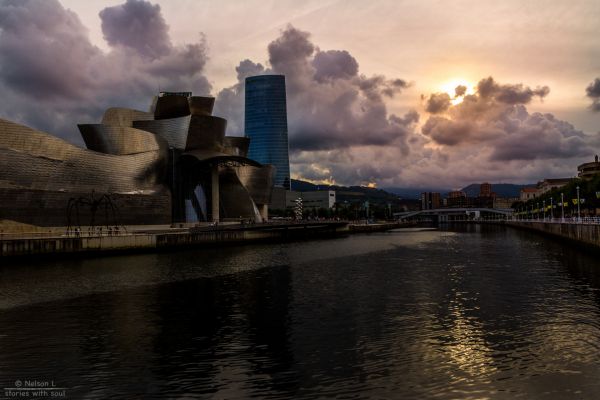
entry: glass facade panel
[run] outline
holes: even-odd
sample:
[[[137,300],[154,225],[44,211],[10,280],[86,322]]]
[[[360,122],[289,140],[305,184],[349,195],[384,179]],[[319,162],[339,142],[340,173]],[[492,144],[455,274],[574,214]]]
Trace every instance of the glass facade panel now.
[[[273,185],[290,189],[290,175],[286,100],[285,75],[260,75],[246,78],[245,87],[245,135],[251,139],[249,148],[248,157],[264,164],[271,164],[276,167],[276,171]]]

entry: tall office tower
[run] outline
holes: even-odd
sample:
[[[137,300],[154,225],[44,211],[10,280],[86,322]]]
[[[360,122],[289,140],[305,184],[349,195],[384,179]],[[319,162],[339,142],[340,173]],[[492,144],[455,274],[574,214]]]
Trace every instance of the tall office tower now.
[[[421,195],[421,209],[424,210],[436,209],[440,208],[441,204],[441,197],[440,193],[428,192],[422,192]]]
[[[245,135],[250,138],[249,157],[263,164],[272,164],[276,169],[273,185],[291,190],[289,158],[286,100],[285,75],[260,75],[246,78],[245,85]]]
[[[485,182],[480,185],[480,192],[479,197],[491,197],[492,195],[492,185],[489,183]]]

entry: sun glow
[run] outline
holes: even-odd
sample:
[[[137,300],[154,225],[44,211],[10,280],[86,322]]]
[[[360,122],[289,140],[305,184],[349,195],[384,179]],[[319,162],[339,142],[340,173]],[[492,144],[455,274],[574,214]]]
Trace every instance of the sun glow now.
[[[468,81],[468,80],[458,78],[452,79],[448,81],[441,85],[441,91],[448,93],[451,99],[451,103],[454,105],[458,104],[462,102],[465,95],[472,94],[474,93],[474,87],[475,85]],[[459,86],[465,86],[466,88],[465,94],[460,96],[456,96],[456,88]]]

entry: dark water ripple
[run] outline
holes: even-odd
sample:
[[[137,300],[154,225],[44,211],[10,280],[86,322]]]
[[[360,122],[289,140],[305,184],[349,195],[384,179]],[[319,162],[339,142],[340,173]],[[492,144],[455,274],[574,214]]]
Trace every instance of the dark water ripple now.
[[[31,265],[3,265],[0,269],[0,385],[11,388],[16,380],[52,380],[66,389],[67,398],[335,398],[355,399],[378,398],[551,399],[596,398],[600,388],[600,264],[597,257],[535,235],[507,229],[471,226],[452,231],[401,231],[325,241],[132,256]]]

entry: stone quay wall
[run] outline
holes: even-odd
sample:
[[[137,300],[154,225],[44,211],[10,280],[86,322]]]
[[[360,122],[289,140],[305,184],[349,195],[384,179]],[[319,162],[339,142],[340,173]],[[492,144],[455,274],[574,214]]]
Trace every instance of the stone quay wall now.
[[[539,222],[506,221],[505,225],[536,231],[553,236],[567,239],[584,244],[600,248],[600,224],[569,223]]]
[[[0,257],[33,256],[65,256],[71,254],[90,254],[131,251],[152,251],[183,247],[211,246],[229,244],[249,243],[265,241],[278,241],[311,239],[321,237],[336,236],[348,232],[348,223],[314,223],[261,225],[241,227],[190,228],[183,231],[165,232],[151,232],[130,234],[94,236],[65,236],[9,238],[0,239]]]

